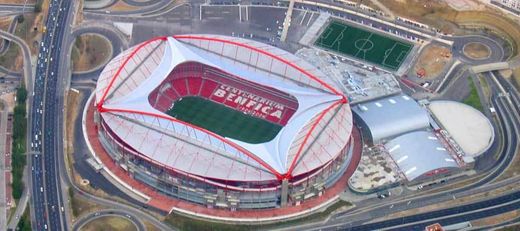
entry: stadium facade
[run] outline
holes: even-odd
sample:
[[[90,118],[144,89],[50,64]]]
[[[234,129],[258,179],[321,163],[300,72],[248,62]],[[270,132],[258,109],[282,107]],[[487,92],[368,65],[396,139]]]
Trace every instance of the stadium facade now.
[[[352,121],[352,114],[346,97],[333,87],[330,80],[319,70],[295,56],[276,47],[241,38],[213,35],[182,35],[156,38],[137,45],[123,52],[108,63],[99,78],[95,94],[95,122],[98,128],[100,141],[113,160],[133,178],[171,197],[211,207],[227,208],[233,210],[283,207],[289,205],[296,205],[321,194],[336,183],[350,164]]]

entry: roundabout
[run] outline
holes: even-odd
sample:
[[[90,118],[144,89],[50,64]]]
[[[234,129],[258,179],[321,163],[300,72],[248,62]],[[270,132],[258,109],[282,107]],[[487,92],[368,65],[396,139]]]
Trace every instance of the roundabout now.
[[[492,52],[490,48],[490,47],[485,44],[478,42],[471,42],[464,45],[463,50],[464,55],[471,59],[478,60],[482,60],[487,59],[491,56]]]

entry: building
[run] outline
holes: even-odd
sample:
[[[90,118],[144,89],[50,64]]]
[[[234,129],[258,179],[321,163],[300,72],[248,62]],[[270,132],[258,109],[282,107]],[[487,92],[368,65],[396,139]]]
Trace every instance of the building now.
[[[408,96],[403,94],[399,94],[355,105],[353,108],[355,118],[362,131],[364,138],[368,144],[373,144],[382,143],[384,139],[389,138],[412,131],[424,129],[430,126],[430,120],[427,112],[415,100]]]
[[[100,75],[95,93],[95,118],[99,131],[99,139],[113,160],[133,178],[168,196],[213,208],[225,208],[230,210],[272,208],[299,204],[305,200],[319,195],[336,183],[350,163],[352,114],[346,97],[329,84],[327,78],[319,70],[286,51],[264,44],[239,38],[213,35],[184,35],[158,38],[141,43],[125,51],[109,62]]]
[[[515,14],[518,15],[520,15],[520,0],[491,0],[490,3]]]
[[[434,133],[425,131],[415,131],[396,137],[385,144],[385,148],[393,160],[398,166],[400,170],[408,182],[414,183],[433,180],[433,177],[440,178],[454,173],[459,171],[461,166],[458,163],[452,156],[447,148]]]

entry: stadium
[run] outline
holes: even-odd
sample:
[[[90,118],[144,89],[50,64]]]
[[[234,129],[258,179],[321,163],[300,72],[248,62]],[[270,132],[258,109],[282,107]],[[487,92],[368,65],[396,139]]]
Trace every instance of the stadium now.
[[[352,142],[360,142],[352,139],[352,114],[347,98],[333,87],[332,81],[316,68],[290,53],[272,46],[241,38],[216,35],[181,35],[156,38],[139,44],[123,52],[108,63],[100,75],[95,92],[94,118],[100,142],[112,160],[132,178],[171,198],[201,205],[210,208],[223,208],[232,210],[247,209],[277,208],[300,204],[309,199],[321,196],[327,189],[335,185],[351,164]]]

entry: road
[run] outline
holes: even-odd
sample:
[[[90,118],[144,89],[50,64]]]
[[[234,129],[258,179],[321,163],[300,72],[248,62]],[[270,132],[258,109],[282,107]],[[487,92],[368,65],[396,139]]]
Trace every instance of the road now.
[[[11,136],[11,134],[7,134],[8,130],[7,131],[8,115],[8,108],[5,101],[1,100],[0,101],[4,106],[0,113],[0,230],[7,230],[7,216],[8,208],[10,208],[10,205],[8,205],[8,201],[10,201],[10,195],[7,195],[7,187],[6,174],[11,170],[7,169],[5,158],[10,158],[11,157],[7,154],[11,152],[6,147],[7,136]]]
[[[141,6],[138,9],[125,11],[117,11],[97,10],[99,9],[93,10],[87,10],[86,9],[85,14],[89,14],[110,15],[140,15],[147,14],[155,12],[159,12],[166,9],[170,6],[178,4],[175,2],[177,1],[165,0],[152,0],[154,1],[140,3],[137,5]],[[125,0],[131,3],[138,3],[138,1]]]
[[[86,224],[91,221],[102,217],[113,216],[117,216],[128,220],[133,224],[134,224],[138,231],[146,231],[146,229],[143,223],[135,216],[129,213],[123,212],[125,211],[115,210],[100,210],[102,211],[97,211],[93,213],[88,214],[78,219],[74,226],[72,230],[77,231],[81,230],[82,227]]]
[[[31,149],[32,177],[32,207],[31,211],[34,218],[33,230],[68,230],[67,219],[64,219],[63,198],[61,185],[60,172],[57,164],[56,157],[63,148],[60,144],[62,136],[57,135],[59,122],[58,117],[62,112],[63,105],[59,105],[59,99],[64,96],[57,91],[59,63],[61,56],[61,50],[64,33],[69,26],[68,20],[72,11],[71,3],[76,1],[64,1],[52,0],[50,6],[46,21],[47,32],[43,36],[38,57],[35,79],[35,87],[32,96],[32,106],[30,110],[30,133]]]
[[[14,34],[14,31],[18,22],[18,17],[20,17],[20,15],[16,15],[18,16],[14,17],[8,28],[7,32],[11,34]],[[7,51],[9,47],[10,41],[8,40],[3,40],[3,41],[0,47],[0,55],[4,55]]]
[[[473,188],[484,186],[491,181],[495,179],[498,174],[505,168],[505,164],[500,164],[494,171],[492,175],[490,175],[483,180],[473,186]],[[445,38],[447,39],[451,39],[456,43],[454,44],[459,44],[459,41],[466,41],[469,39],[475,39],[479,41],[485,41],[489,42],[488,38],[479,39],[479,36],[471,36],[473,37],[459,38]],[[506,148],[504,153],[505,154],[501,155],[500,163],[506,163],[511,157],[510,153],[515,149]],[[447,199],[436,194],[435,200],[427,200],[424,204],[420,201],[414,200],[413,202],[413,206],[418,206],[425,205],[432,202],[432,201],[442,199]],[[347,20],[357,20],[356,15],[350,15],[342,13],[337,13],[337,12],[333,14],[349,19]],[[138,19],[130,17],[126,17],[132,22],[136,20],[143,21],[152,21],[152,19],[140,18]],[[102,16],[95,16],[99,19],[107,19],[111,18],[111,16],[99,14]],[[409,202],[405,201],[400,203],[397,207],[403,206],[404,208],[408,208],[406,204]],[[450,193],[459,193],[463,191],[463,189],[459,191],[449,192],[444,196],[450,196]],[[387,29],[392,28],[387,25],[379,25],[384,26],[383,29]],[[409,32],[401,31],[400,32],[406,35]],[[504,52],[493,53],[499,55]],[[464,187],[464,190],[467,190],[469,189]],[[93,17],[91,13],[89,17]],[[381,212],[385,212],[388,210],[384,210]],[[304,5],[299,7],[305,7]],[[457,46],[460,50],[461,48]],[[374,26],[377,28],[377,25]],[[87,16],[90,14],[86,14]],[[510,145],[507,146],[510,147]]]
[[[34,5],[32,4],[28,4],[24,6],[23,4],[0,4],[0,12],[9,12],[9,14],[19,14],[25,12],[30,12],[34,11]]]

